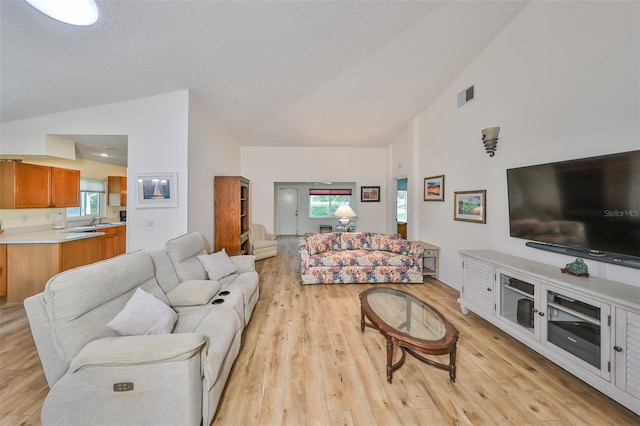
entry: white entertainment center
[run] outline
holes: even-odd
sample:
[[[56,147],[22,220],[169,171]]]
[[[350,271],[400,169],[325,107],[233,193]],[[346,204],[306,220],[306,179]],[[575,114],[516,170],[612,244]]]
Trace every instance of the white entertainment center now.
[[[596,277],[578,277],[563,273],[557,267],[490,250],[468,250],[459,252],[462,258],[462,284],[459,302],[464,315],[470,310],[640,416],[640,288]]]

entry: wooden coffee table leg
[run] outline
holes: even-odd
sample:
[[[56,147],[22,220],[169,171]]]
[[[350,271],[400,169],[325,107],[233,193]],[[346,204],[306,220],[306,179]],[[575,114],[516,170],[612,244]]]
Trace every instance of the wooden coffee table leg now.
[[[456,374],[456,352],[457,344],[456,347],[455,345],[450,353],[450,359],[449,372],[450,378],[452,382],[455,382]]]
[[[361,331],[364,332],[365,326],[365,315],[364,310],[361,304]]]
[[[394,345],[392,341],[391,340],[387,340],[387,363],[386,367],[387,375],[387,379],[388,383],[392,383],[393,367],[393,353]]]

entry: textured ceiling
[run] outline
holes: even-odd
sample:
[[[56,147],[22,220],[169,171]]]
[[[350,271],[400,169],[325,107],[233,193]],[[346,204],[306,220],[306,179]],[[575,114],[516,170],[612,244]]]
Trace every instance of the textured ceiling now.
[[[509,22],[527,2],[513,1],[185,1],[98,1],[101,18],[93,27],[75,27],[57,22],[39,13],[21,0],[0,0],[0,118],[2,122],[189,89],[228,127],[242,145],[287,146],[382,146],[392,142],[412,118],[425,108]]]

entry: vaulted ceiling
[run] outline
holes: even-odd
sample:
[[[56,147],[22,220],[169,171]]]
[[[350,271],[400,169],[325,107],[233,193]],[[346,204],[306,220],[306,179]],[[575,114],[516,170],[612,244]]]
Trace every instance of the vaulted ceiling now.
[[[511,20],[527,2],[521,1],[97,1],[101,16],[93,27],[79,27],[63,24],[46,17],[21,0],[1,0],[0,5],[0,118],[3,122],[188,89],[235,135],[241,145],[286,146],[383,146],[393,141],[411,119],[424,110]]]

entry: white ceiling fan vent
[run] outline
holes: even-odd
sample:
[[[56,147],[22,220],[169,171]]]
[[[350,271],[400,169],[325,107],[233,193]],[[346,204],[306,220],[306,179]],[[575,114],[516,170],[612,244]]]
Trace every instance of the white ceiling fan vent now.
[[[461,107],[470,101],[474,99],[474,85],[473,85],[468,88],[458,93],[457,98],[457,105],[459,109]]]

